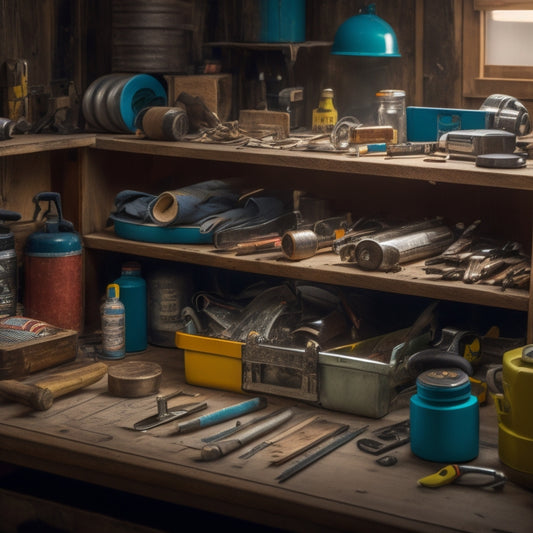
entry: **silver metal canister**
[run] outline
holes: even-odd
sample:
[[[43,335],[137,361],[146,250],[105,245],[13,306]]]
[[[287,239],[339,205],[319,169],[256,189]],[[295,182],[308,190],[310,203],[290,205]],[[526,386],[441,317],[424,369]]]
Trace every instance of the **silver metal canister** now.
[[[147,276],[148,300],[148,340],[150,344],[167,347],[175,347],[175,334],[177,330],[183,329],[186,321],[182,315],[182,309],[190,305],[193,292],[193,284],[191,272],[186,266],[177,263],[170,265],[155,266]]]

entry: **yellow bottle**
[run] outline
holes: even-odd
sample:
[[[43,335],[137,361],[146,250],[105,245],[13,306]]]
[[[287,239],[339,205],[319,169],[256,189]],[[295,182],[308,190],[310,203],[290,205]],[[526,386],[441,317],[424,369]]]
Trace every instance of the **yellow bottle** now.
[[[333,102],[334,93],[332,89],[329,88],[322,90],[319,102],[319,107],[313,110],[312,123],[312,132],[331,132],[337,122],[338,114]]]

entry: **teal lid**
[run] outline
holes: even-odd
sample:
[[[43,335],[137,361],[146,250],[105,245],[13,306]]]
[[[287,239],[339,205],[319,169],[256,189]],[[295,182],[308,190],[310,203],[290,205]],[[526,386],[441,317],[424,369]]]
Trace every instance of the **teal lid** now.
[[[373,57],[400,57],[396,35],[391,26],[384,20],[375,14],[376,9],[374,4],[370,4],[360,13],[346,20],[337,30],[331,52],[334,55],[362,56]]]

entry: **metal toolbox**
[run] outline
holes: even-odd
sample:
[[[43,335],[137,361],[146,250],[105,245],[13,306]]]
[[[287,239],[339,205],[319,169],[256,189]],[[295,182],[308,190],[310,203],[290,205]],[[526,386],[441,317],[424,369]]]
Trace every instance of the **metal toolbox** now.
[[[374,418],[380,418],[390,412],[393,400],[402,388],[409,386],[411,381],[406,371],[406,362],[410,355],[429,346],[431,335],[427,333],[414,338],[406,344],[402,341],[408,333],[407,329],[397,331],[325,352],[320,352],[318,361],[319,393],[319,402],[322,407],[333,410]],[[375,358],[377,353],[382,354],[382,360]]]

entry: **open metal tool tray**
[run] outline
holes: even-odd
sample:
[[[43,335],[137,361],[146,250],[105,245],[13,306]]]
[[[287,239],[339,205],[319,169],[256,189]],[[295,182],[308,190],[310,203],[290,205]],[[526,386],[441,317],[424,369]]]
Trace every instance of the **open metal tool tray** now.
[[[409,385],[409,377],[406,371],[406,362],[410,355],[429,346],[431,336],[430,332],[417,336],[406,343],[398,341],[404,338],[409,330],[405,329],[365,340],[351,345],[343,346],[327,352],[320,352],[318,356],[319,381],[320,385],[319,403],[323,408],[374,418],[380,418],[388,413],[399,389]],[[385,358],[386,362],[370,358],[388,345],[392,346],[389,350],[390,357]]]

